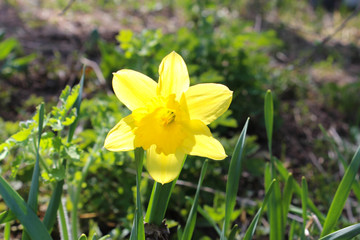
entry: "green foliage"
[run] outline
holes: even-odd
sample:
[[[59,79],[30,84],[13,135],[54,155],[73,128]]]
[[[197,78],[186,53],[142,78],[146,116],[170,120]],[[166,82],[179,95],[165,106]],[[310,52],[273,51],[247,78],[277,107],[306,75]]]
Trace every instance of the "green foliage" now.
[[[281,41],[277,38],[274,31],[259,32],[255,33],[247,30],[251,23],[243,22],[225,27],[216,32],[212,31],[215,23],[208,17],[201,20],[194,20],[195,29],[181,28],[174,34],[164,34],[159,30],[145,30],[137,34],[129,30],[121,30],[116,37],[118,44],[110,44],[100,41],[99,46],[102,58],[101,67],[106,79],[111,79],[111,73],[124,68],[134,69],[156,80],[158,76],[156,67],[165,55],[174,50],[183,56],[187,64],[192,84],[207,82],[220,82],[226,85],[235,92],[233,102],[237,103],[230,106],[235,119],[243,119],[248,116],[257,116],[262,105],[264,86],[273,83],[273,77],[268,66],[270,59],[267,54],[271,50],[282,45]],[[237,127],[232,118],[224,122],[226,115],[212,127],[219,125]]]
[[[9,38],[5,39],[4,32],[0,32],[0,77],[9,77],[14,74],[18,72],[25,71],[30,62],[31,62],[36,58],[36,54],[32,54],[25,56],[23,56],[19,41],[14,38]]]
[[[360,146],[355,154],[340,183],[333,200],[327,215],[322,232],[321,233],[321,237],[322,237],[330,233],[336,224],[341,214],[343,208],[348,197],[353,183],[356,177],[356,175],[360,166]]]

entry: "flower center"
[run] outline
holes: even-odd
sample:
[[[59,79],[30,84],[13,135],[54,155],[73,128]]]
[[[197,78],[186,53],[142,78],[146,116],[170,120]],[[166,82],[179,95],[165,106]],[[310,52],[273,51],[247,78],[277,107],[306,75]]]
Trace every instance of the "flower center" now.
[[[161,116],[161,119],[163,126],[166,126],[170,124],[174,121],[176,116],[174,111],[169,110],[165,110],[167,111]]]

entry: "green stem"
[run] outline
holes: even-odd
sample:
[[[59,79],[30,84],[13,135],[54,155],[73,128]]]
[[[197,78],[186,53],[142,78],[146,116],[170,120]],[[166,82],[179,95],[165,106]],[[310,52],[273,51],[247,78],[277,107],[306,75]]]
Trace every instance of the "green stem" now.
[[[58,212],[59,220],[60,230],[62,238],[60,239],[65,240],[69,240],[68,224],[66,220],[66,217],[64,213],[64,208],[62,203],[60,203]]]
[[[156,182],[154,184],[149,204],[147,213],[145,218],[145,222],[152,223],[160,226],[164,218],[167,207],[171,194],[172,191],[176,183],[176,180],[175,180],[171,182],[163,185],[163,184]]]
[[[136,177],[136,187],[137,191],[136,198],[136,209],[135,214],[134,223],[130,238],[132,240],[145,239],[145,234],[143,216],[141,200],[140,186],[141,184],[141,175],[143,167],[144,150],[141,148],[136,148],[134,152],[135,152],[135,159],[137,172]]]
[[[152,223],[152,224],[161,225],[165,215],[170,198],[173,189],[176,184],[178,177],[176,179],[169,183],[165,184],[163,184],[156,182],[154,184],[151,195],[145,219],[145,222]],[[183,162],[183,164],[184,164],[186,157],[186,155]]]
[[[10,222],[6,222],[5,224],[4,233],[4,239],[6,240],[10,240],[11,225]]]

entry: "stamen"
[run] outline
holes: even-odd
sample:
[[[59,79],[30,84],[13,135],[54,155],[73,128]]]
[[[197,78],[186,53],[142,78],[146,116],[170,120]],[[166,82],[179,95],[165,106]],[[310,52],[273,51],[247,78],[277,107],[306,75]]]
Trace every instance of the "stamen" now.
[[[175,119],[175,115],[176,117],[175,113],[169,110],[167,110],[166,115],[165,113],[162,117],[163,124],[164,126],[168,125],[174,121]]]

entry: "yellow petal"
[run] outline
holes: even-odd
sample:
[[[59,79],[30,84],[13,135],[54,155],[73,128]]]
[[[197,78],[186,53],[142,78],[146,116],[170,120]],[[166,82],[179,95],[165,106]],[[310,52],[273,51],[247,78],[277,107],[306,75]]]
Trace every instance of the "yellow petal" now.
[[[104,146],[107,150],[114,151],[129,151],[135,149],[134,144],[134,140],[135,136],[133,132],[133,128],[135,127],[134,122],[132,115],[130,115],[120,120],[118,124],[110,130],[105,140]]]
[[[157,153],[155,145],[152,145],[147,151],[146,166],[149,173],[154,180],[158,182],[163,184],[168,183],[172,181],[179,175],[182,168],[183,163],[185,155],[185,153],[178,151],[174,154],[166,155],[162,153]]]
[[[179,148],[187,154],[210,158],[214,160],[222,160],[227,156],[224,149],[222,145],[219,141],[212,137],[212,135],[208,127],[204,123],[199,120],[192,120],[188,122],[186,128],[187,134],[187,138],[183,141],[182,146],[183,147]]]
[[[232,98],[232,92],[225,85],[219,84],[207,83],[209,84],[200,84],[192,86],[188,89],[185,93],[186,100],[190,117],[190,119],[196,119],[200,120],[207,125],[213,121],[225,112],[228,108],[231,102]]]
[[[147,102],[156,96],[156,89],[157,85],[155,81],[145,75],[135,71],[131,70],[123,69],[113,74],[113,80],[112,82],[114,91],[119,100],[131,110],[141,107],[145,107]]]
[[[178,101],[180,98],[182,93],[186,91],[189,87],[190,82],[189,77],[188,71],[186,65],[184,61],[180,55],[173,51],[164,58],[161,63],[159,67],[159,77],[158,94],[159,94],[165,97],[169,96],[171,94],[176,94]]]

